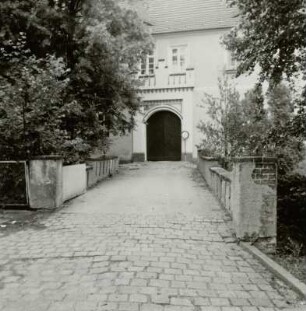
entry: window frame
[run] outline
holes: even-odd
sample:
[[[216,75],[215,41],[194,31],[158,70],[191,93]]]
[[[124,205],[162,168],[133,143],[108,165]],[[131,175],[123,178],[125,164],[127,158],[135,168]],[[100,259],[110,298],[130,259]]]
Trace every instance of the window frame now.
[[[156,60],[155,55],[153,52],[152,54],[148,54],[145,59],[142,60],[140,66],[140,76],[145,76],[147,75],[151,76],[155,75],[155,70]],[[150,61],[153,60],[152,62]]]
[[[170,46],[169,51],[169,63],[172,72],[175,73],[181,73],[186,71],[186,68],[188,68],[189,62],[189,48],[188,44],[181,44],[177,45],[174,45]],[[176,49],[177,49],[177,55],[176,53],[177,59],[177,63],[175,66],[173,61],[174,55],[173,51]],[[184,56],[184,63],[183,65],[181,64],[182,56]],[[184,53],[182,53],[182,51],[184,48]]]

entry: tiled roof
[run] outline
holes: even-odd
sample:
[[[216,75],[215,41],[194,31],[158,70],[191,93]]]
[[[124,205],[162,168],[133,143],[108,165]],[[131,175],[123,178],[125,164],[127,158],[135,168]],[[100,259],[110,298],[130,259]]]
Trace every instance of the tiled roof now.
[[[234,26],[236,22],[235,15],[237,11],[233,8],[227,7],[225,0],[148,0],[148,17],[149,21],[153,26],[153,33],[163,33],[196,30],[221,28],[225,28]]]

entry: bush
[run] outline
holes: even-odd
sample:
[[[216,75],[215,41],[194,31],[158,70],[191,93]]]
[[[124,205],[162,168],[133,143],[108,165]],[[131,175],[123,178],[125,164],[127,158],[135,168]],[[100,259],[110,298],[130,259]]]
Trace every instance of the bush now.
[[[139,82],[136,74],[141,60],[151,51],[153,44],[149,30],[133,9],[124,8],[117,0],[79,1],[38,1],[34,0],[18,1],[2,0],[0,14],[0,159],[28,159],[38,155],[62,155],[67,163],[81,162],[96,149],[105,153],[109,134],[117,135],[131,131],[134,126],[134,117],[139,108],[140,99],[137,93]]]
[[[4,206],[8,204],[14,205],[21,204],[27,205],[26,191],[26,187],[25,170],[23,163],[1,163],[0,170],[0,207]]]
[[[82,117],[82,112],[77,101],[68,102],[64,102],[64,99],[69,79],[65,78],[67,71],[62,59],[58,59],[52,56],[42,59],[32,56],[28,58],[24,58],[23,66],[17,66],[12,70],[10,75],[12,82],[0,76],[0,160],[26,160],[32,157],[40,155],[58,154],[63,156],[67,162],[78,162],[88,155],[91,148],[81,137],[71,138],[68,126],[66,124],[66,120],[75,116]],[[72,121],[69,126],[74,126]]]
[[[279,176],[278,183],[278,247],[281,252],[291,254],[298,256],[306,253],[306,177],[299,174],[290,174],[292,175]]]

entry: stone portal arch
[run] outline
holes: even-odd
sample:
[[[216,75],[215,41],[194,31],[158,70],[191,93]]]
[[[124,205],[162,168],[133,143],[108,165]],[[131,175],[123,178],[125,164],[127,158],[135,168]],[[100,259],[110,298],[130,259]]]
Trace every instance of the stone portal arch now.
[[[144,117],[143,120],[144,123],[147,123],[147,120],[154,114],[159,111],[168,111],[173,113],[178,116],[182,121],[183,119],[181,112],[177,109],[171,106],[167,105],[161,105],[163,106],[159,106],[155,107],[147,112]]]

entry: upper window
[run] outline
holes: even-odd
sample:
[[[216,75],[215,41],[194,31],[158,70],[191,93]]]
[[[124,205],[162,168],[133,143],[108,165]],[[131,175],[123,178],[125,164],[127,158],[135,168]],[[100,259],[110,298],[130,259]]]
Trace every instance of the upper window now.
[[[152,75],[154,74],[154,70],[155,64],[154,56],[153,54],[149,54],[141,63],[141,75]]]
[[[186,69],[187,57],[187,46],[183,45],[185,46],[180,46],[172,47],[171,50],[171,61],[172,69],[175,71],[179,71],[177,72],[183,71]]]

